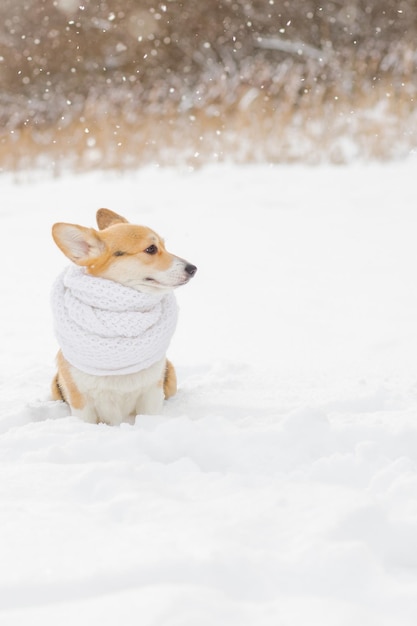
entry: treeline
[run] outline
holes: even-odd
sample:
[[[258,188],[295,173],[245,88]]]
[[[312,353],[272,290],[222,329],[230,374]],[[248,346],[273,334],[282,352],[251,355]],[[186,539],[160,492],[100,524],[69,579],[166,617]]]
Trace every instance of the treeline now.
[[[372,107],[384,97],[401,102],[401,114],[414,108],[417,67],[417,3],[413,0],[325,0],[321,2],[310,0],[164,0],[157,2],[150,0],[3,0],[0,4],[0,120],[3,130],[3,144],[7,143],[7,133],[31,128],[42,144],[39,133],[54,126],[60,132],[79,121],[94,119],[138,127],[149,117],[170,120],[171,126],[191,115],[208,120],[225,116],[230,121],[236,111],[250,111],[257,120],[277,114],[286,119],[310,108],[312,117],[319,117],[320,107]]]

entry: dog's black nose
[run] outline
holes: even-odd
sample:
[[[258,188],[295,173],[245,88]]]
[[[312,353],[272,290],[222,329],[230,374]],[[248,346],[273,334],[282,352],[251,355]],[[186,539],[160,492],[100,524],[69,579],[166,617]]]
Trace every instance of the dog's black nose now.
[[[191,276],[194,276],[197,270],[197,267],[191,264],[187,264],[185,267],[185,272]]]

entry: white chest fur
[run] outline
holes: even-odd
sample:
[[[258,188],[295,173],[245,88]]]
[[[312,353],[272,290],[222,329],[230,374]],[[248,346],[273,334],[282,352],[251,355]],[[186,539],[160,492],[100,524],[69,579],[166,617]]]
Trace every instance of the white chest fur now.
[[[164,398],[163,381],[167,359],[163,358],[149,367],[136,373],[119,375],[99,376],[88,374],[70,365],[70,374],[84,402],[83,408],[72,410],[73,414],[88,422],[97,423],[99,415],[100,421],[112,425],[120,425],[124,420],[134,424],[136,414],[157,414],[161,412]]]

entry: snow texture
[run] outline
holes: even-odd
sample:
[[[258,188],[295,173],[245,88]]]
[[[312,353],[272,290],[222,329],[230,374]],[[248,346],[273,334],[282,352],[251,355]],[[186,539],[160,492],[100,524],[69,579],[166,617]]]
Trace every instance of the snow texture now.
[[[147,168],[125,176],[97,173],[54,179],[1,177],[2,281],[0,448],[0,621],[3,626],[40,625],[243,626],[352,626],[412,626],[417,621],[417,421],[416,160],[380,166],[317,167],[218,166],[193,172]],[[168,249],[199,266],[195,281],[176,292],[180,306],[179,324],[168,355],[177,367],[180,389],[159,417],[137,416],[136,424],[116,428],[86,424],[70,416],[65,405],[47,401],[56,347],[48,298],[53,280],[68,262],[51,241],[50,228],[55,220],[93,225],[95,210],[103,205],[151,227],[165,237]]]

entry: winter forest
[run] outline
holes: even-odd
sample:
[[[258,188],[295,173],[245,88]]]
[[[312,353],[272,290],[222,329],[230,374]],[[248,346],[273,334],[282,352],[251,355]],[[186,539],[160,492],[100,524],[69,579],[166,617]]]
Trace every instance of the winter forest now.
[[[151,162],[173,164],[182,161],[195,165],[230,160],[241,162],[321,162],[342,163],[356,157],[382,160],[406,155],[416,143],[416,66],[417,6],[412,0],[326,0],[322,2],[289,0],[197,0],[156,2],[152,0],[18,0],[3,0],[0,7],[0,167],[7,169],[48,162],[51,168],[58,169],[65,163],[78,168],[109,167],[133,167]]]

